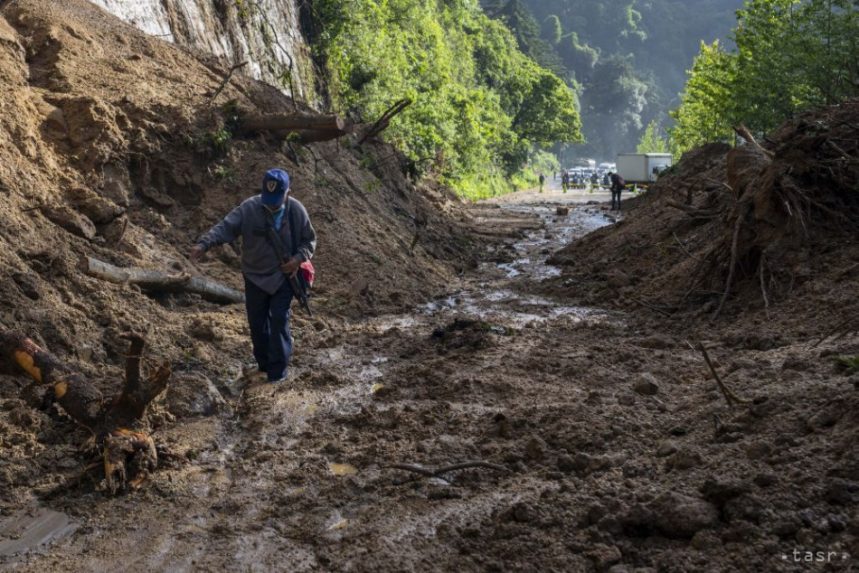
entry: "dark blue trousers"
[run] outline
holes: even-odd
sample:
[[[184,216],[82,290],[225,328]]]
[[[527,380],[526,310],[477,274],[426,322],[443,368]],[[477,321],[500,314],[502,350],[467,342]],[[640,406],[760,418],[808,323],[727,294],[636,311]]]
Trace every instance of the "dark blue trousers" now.
[[[289,326],[290,308],[293,297],[293,292],[287,280],[274,294],[269,294],[245,277],[245,285],[246,307],[252,342],[254,356],[261,372],[266,372],[269,381],[278,381],[287,375],[287,368],[292,351],[292,339]]]

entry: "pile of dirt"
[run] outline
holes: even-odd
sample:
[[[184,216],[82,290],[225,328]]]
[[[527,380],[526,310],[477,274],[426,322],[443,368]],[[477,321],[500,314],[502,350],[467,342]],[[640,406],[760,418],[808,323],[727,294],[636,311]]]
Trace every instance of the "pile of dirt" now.
[[[355,136],[332,142],[306,144],[265,136],[240,138],[234,125],[238,108],[266,113],[295,111],[296,105],[272,87],[237,75],[218,93],[228,67],[141,33],[85,1],[20,0],[4,6],[0,23],[0,233],[0,331],[21,331],[97,382],[107,397],[117,392],[128,344],[118,336],[128,330],[147,334],[152,356],[170,363],[181,382],[186,371],[201,379],[199,396],[177,398],[175,408],[156,404],[155,418],[220,411],[220,397],[209,400],[213,387],[225,389],[238,377],[251,358],[243,305],[218,306],[189,293],[144,292],[132,285],[107,283],[83,273],[80,261],[89,256],[117,265],[211,277],[237,289],[242,289],[238,249],[225,245],[196,266],[185,257],[197,237],[259,188],[263,172],[276,165],[291,172],[293,195],[306,205],[318,234],[316,291],[311,302],[325,318],[295,317],[297,342],[331,331],[340,319],[406,308],[445,289],[460,271],[472,265],[472,239],[444,213],[459,201],[441,185],[415,184],[406,176],[404,157],[393,148],[377,141],[358,146]],[[38,412],[22,425],[15,422],[24,379],[0,374],[0,420],[0,440],[14,452],[0,460],[0,483],[4,492],[31,485],[38,453],[78,441],[69,419]],[[52,428],[46,443],[22,428]]]
[[[558,253],[550,262],[564,266],[564,276],[552,286],[559,292],[591,302],[656,311],[663,315],[716,317],[777,316],[794,324],[811,319],[822,324],[845,316],[859,316],[854,294],[859,280],[859,245],[855,240],[859,224],[859,102],[852,101],[805,114],[785,124],[758,144],[753,141],[734,149],[717,143],[691,151],[651,189],[617,225],[599,231]]]

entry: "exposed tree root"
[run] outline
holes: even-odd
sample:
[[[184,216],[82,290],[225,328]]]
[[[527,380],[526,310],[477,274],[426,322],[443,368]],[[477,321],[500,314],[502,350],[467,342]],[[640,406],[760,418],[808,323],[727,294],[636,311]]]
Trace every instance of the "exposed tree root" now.
[[[157,466],[158,458],[155,443],[143,426],[146,409],[150,402],[166,388],[171,372],[166,364],[154,369],[146,379],[142,379],[140,373],[140,361],[145,343],[140,335],[132,333],[124,335],[131,343],[126,365],[126,379],[120,394],[114,400],[106,401],[99,389],[81,375],[73,371],[20,332],[1,332],[0,337],[0,356],[25,372],[38,384],[50,387],[54,399],[73,420],[90,431],[100,449],[107,488],[113,494],[123,489],[138,489]]]

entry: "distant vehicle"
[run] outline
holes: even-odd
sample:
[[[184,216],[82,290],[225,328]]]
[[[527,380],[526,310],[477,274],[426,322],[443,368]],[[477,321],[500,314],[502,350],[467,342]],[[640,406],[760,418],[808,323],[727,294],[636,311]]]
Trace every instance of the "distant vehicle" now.
[[[603,162],[599,164],[598,169],[599,171],[604,172],[610,171],[613,172],[616,170],[616,164],[614,163],[607,162]]]
[[[673,159],[671,153],[629,153],[618,155],[616,164],[617,172],[627,183],[640,184],[647,184],[655,182],[660,173],[672,165]]]
[[[572,161],[570,165],[574,168],[588,169],[592,170],[596,169],[596,161],[592,159],[584,158],[579,158]]]

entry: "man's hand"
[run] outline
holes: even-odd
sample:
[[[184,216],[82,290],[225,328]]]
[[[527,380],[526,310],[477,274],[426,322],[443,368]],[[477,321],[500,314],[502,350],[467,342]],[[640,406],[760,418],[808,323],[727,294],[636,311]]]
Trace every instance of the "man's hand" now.
[[[191,249],[189,256],[190,260],[195,263],[199,261],[205,253],[207,251],[202,245],[198,244]]]
[[[296,272],[299,268],[302,261],[299,257],[296,256],[291,258],[287,261],[281,264],[280,269],[286,274],[292,274]]]

